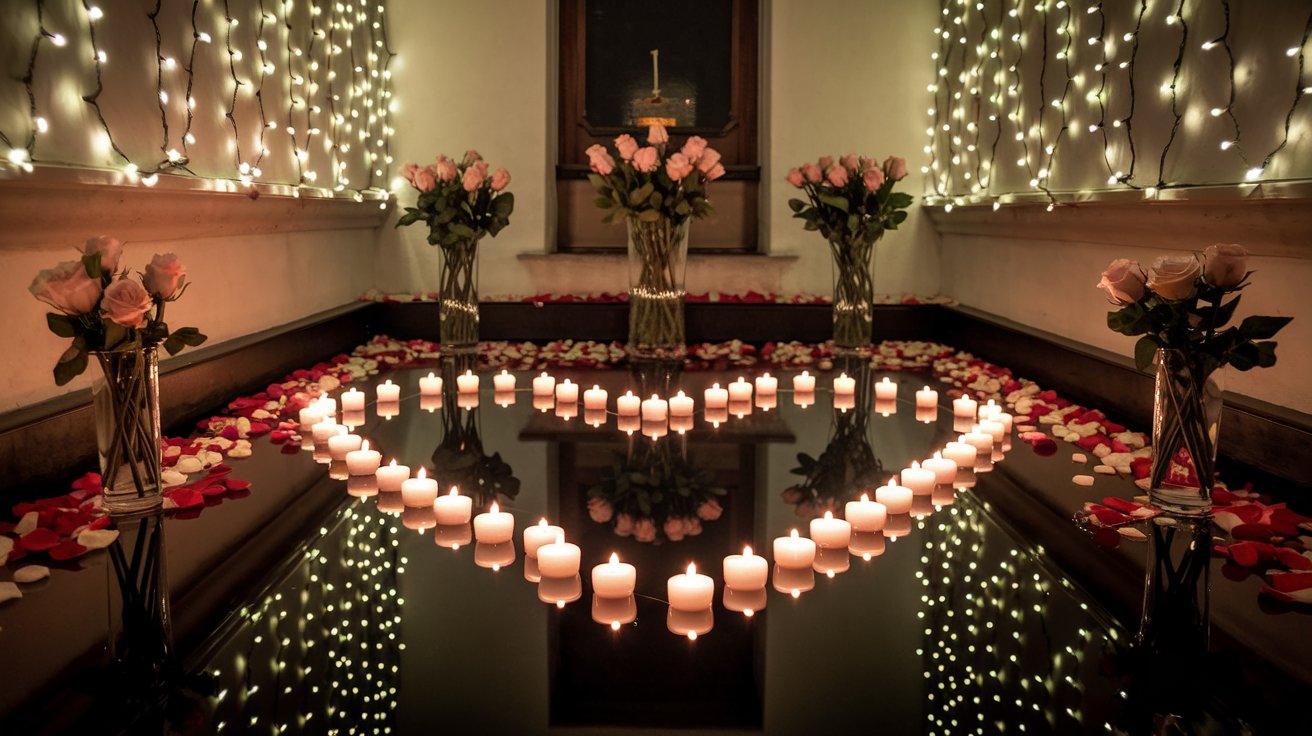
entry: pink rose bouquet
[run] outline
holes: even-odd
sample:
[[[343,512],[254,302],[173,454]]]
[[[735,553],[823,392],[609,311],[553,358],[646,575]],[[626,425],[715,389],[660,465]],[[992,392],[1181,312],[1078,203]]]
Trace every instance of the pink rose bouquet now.
[[[64,385],[86,370],[90,354],[143,348],[162,344],[171,355],[208,339],[195,328],[186,327],[171,331],[163,319],[165,304],[181,297],[188,285],[185,267],[173,253],[155,255],[137,279],[133,279],[127,269],[118,269],[124,245],[117,239],[101,236],[87,241],[78,260],[64,262],[38,273],[28,289],[34,296],[58,311],[47,313],[47,326],[58,336],[72,339],[72,344],[54,367],[56,385]]]
[[[493,173],[477,151],[468,150],[459,162],[440,154],[432,165],[424,167],[411,163],[402,166],[402,175],[418,193],[414,207],[406,207],[396,223],[397,228],[423,222],[429,226],[428,243],[448,247],[460,242],[476,242],[485,235],[495,236],[508,225],[514,206],[514,195],[506,189],[511,179],[509,172],[499,168]]]
[[[789,170],[785,178],[788,183],[804,192],[806,199],[790,199],[789,204],[795,217],[804,220],[806,230],[817,230],[829,241],[847,243],[858,241],[873,243],[887,230],[895,230],[907,217],[906,210],[914,200],[910,194],[893,191],[895,184],[907,175],[906,162],[901,158],[891,156],[881,165],[875,158],[847,154],[836,159],[829,155]]]
[[[678,451],[677,444],[665,442],[639,444],[630,458],[620,457],[613,466],[602,471],[600,481],[587,491],[587,508],[590,518],[597,523],[610,525],[617,536],[633,536],[636,541],[647,543],[675,542],[702,533],[702,523],[717,520],[723,512],[722,500],[726,495],[726,489],[716,486],[713,471],[696,468]]]
[[[725,172],[719,152],[708,146],[706,139],[692,135],[679,150],[669,146],[669,133],[662,125],[651,125],[646,134],[647,146],[642,146],[632,135],[624,134],[614,140],[618,161],[601,145],[593,145],[587,151],[591,173],[589,179],[597,193],[596,205],[607,211],[602,221],[609,223],[618,217],[636,218],[651,223],[663,216],[677,225],[690,218],[702,218],[714,212],[706,195],[706,184],[721,177]]]

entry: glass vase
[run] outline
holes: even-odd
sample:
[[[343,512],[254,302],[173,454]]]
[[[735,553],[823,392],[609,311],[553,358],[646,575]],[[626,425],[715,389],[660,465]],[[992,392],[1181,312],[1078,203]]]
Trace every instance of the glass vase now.
[[[868,242],[862,237],[835,237],[830,238],[829,243],[833,260],[833,286],[832,302],[834,347],[841,351],[858,351],[871,348],[872,343],[873,302],[874,298],[872,268],[874,240]]]
[[[1209,367],[1204,354],[1192,351],[1162,348],[1158,350],[1154,402],[1150,499],[1153,504],[1170,513],[1194,516],[1210,514],[1221,410],[1223,370]]]
[[[103,508],[111,514],[135,514],[162,507],[161,458],[161,438],[158,391],[158,347],[148,347],[99,352],[95,353],[102,370],[102,376],[93,382],[92,393],[97,442],[103,486]]]
[[[477,350],[479,339],[479,317],[477,263],[477,240],[463,240],[451,245],[442,247],[443,255],[440,278],[440,288],[438,296],[440,309],[440,341],[443,352],[472,352]]]
[[[675,358],[684,356],[686,342],[684,317],[685,283],[689,226],[688,218],[678,223],[662,216],[650,221],[634,217],[627,219],[628,231],[629,292],[629,330],[628,353],[635,358]]]
[[[118,518],[114,526],[121,536],[108,546],[110,585],[108,650],[121,684],[126,690],[153,689],[167,678],[172,662],[170,599],[166,573],[163,516],[159,512],[126,519]]]

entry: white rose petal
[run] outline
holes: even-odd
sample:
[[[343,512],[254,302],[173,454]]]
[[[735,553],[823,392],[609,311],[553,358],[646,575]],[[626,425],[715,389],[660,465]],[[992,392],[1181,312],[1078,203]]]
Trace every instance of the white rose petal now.
[[[1113,467],[1106,465],[1098,465],[1094,467],[1094,472],[1098,474],[1109,475],[1115,475],[1117,471]]]
[[[1118,533],[1125,538],[1135,541],[1142,541],[1146,540],[1146,536],[1143,532],[1136,528],[1131,526],[1122,526],[1117,528]]]
[[[16,524],[13,531],[20,537],[25,535],[32,531],[36,528],[38,519],[38,514],[35,510],[25,514]]]
[[[24,596],[16,584],[12,582],[0,582],[0,603],[21,598]]]
[[[1084,475],[1082,474],[1073,476],[1072,480],[1076,485],[1085,486],[1092,486],[1094,482],[1094,477],[1090,475]]]
[[[201,471],[204,466],[202,461],[197,455],[190,455],[180,458],[174,469],[178,472],[188,475]]]
[[[4,565],[14,546],[14,539],[7,536],[0,536],[0,565]]]
[[[1087,456],[1082,453],[1075,453],[1071,456],[1071,460],[1076,463],[1086,463],[1088,459]]]
[[[162,470],[161,479],[164,487],[172,487],[184,484],[188,480],[186,475],[172,468]]]
[[[319,386],[324,391],[331,391],[335,390],[341,386],[341,381],[333,375],[327,374],[319,378]]]
[[[14,582],[27,584],[36,582],[50,576],[50,571],[48,567],[37,565],[28,565],[16,570],[13,575]]]
[[[89,550],[101,549],[107,547],[115,541],[119,536],[119,531],[111,529],[100,529],[96,530],[87,530],[78,535],[77,539],[77,543]],[[169,500],[165,499],[166,504]]]

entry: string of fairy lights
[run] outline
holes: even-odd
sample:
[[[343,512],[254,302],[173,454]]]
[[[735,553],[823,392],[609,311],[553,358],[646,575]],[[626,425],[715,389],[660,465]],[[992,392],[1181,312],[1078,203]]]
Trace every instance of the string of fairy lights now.
[[[1312,108],[1302,102],[1312,91],[1304,63],[1312,33],[1312,4],[1285,7],[1287,17],[1297,16],[1300,32],[1281,26],[1265,33],[1280,45],[1292,69],[1258,63],[1257,48],[1235,49],[1234,14],[1249,13],[1249,24],[1275,25],[1260,5],[1216,0],[941,0],[933,59],[937,76],[928,87],[934,101],[927,112],[927,204],[952,207],[1042,201],[1049,211],[1087,199],[1094,191],[1131,190],[1151,199],[1166,189],[1219,184],[1254,184],[1299,178],[1302,170],[1292,165],[1291,142],[1304,138],[1312,119]],[[1216,151],[1230,173],[1205,172],[1193,182],[1177,175],[1205,142],[1205,150]],[[1090,170],[1091,144],[1100,147],[1106,186]],[[1143,99],[1145,83],[1160,72],[1160,104]],[[1208,73],[1224,62],[1229,74]],[[1260,86],[1261,95],[1239,93]],[[1242,127],[1259,132],[1244,139]]]
[[[105,69],[111,61],[102,40],[107,25],[115,21],[113,35],[137,28],[135,20],[117,5],[84,0],[65,17],[50,10],[45,0],[34,0],[6,21],[21,29],[30,16],[34,33],[24,74],[14,81],[24,86],[28,114],[8,117],[0,128],[0,143],[7,153],[0,165],[31,174],[40,165],[121,170],[128,182],[154,187],[161,173],[229,181],[241,189],[260,184],[287,185],[292,196],[345,197],[387,205],[394,103],[389,66],[395,55],[387,41],[385,0],[259,0],[255,3],[226,0],[192,0],[187,21],[180,11],[186,6],[156,0],[143,15],[154,41],[141,40],[154,57],[149,76],[133,77],[133,84],[151,81],[158,104],[159,154],[146,153],[138,143],[149,117],[138,108],[129,120],[116,111],[107,116]],[[81,129],[82,111],[60,107],[55,95],[48,100],[41,94],[49,81],[86,87],[78,96],[94,116],[93,153],[87,158],[59,154],[78,147],[53,137]],[[214,108],[229,138],[223,146],[197,139],[203,131],[200,92],[223,98]],[[65,48],[89,50],[87,55],[51,52]],[[175,46],[172,41],[185,33],[187,40]],[[285,120],[272,113],[275,109],[285,110]]]

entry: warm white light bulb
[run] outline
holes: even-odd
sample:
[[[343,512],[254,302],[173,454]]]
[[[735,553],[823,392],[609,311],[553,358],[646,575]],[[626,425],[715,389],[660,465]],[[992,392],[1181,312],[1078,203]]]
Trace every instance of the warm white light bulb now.
[[[88,9],[88,17],[93,21],[100,20],[103,16],[103,11],[97,6],[90,6]]]

